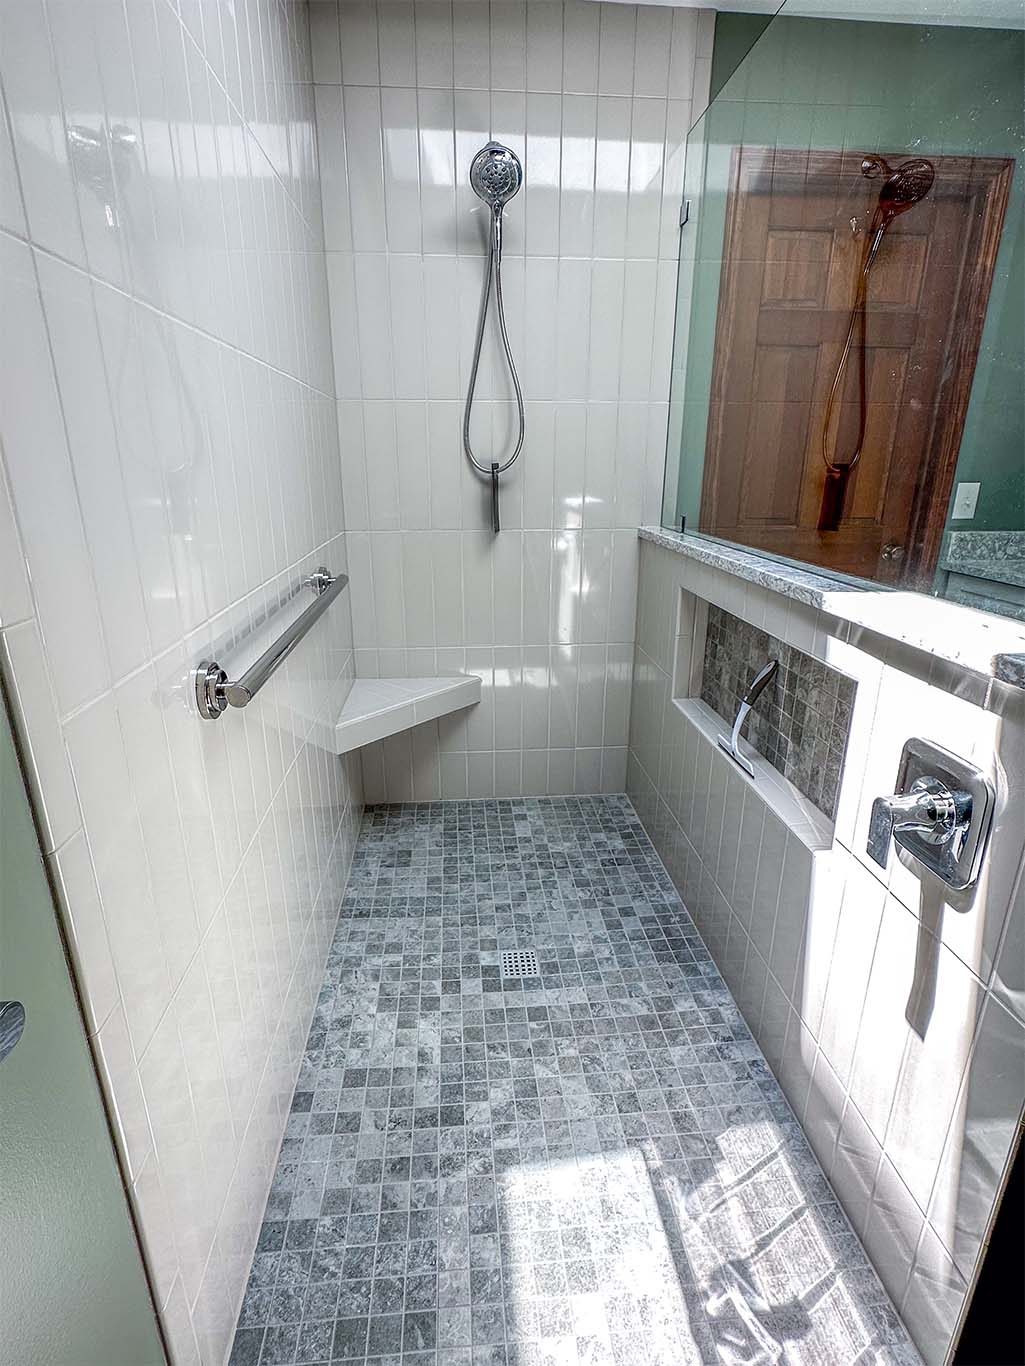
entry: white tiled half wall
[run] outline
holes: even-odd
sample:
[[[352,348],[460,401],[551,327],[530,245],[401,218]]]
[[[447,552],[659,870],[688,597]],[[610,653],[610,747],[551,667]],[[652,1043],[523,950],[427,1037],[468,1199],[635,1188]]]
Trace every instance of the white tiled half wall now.
[[[978,677],[646,541],[642,544],[628,791],[786,1094],[866,1250],[929,1366],[945,1361],[1012,1148],[1025,1094],[1025,905],[1022,804],[1025,799],[1025,693]],[[787,815],[800,805],[781,796],[771,768],[752,782],[717,748],[715,735],[726,727],[686,698],[700,694],[701,602],[712,602],[858,680],[852,725],[835,824]],[[993,835],[979,884],[973,893],[957,894],[892,852],[884,870],[865,851],[872,798],[893,792],[902,746],[917,735],[955,752],[990,775],[998,795]]]
[[[659,512],[664,457],[684,148],[691,115],[707,94],[713,15],[706,11],[593,3],[435,2],[365,4],[314,0],[310,8],[357,671],[359,677],[435,676],[464,670],[482,678],[481,704],[369,747],[362,752],[366,800],[612,791],[624,788],[636,590],[637,524]],[[521,458],[501,484],[502,533],[492,536],[487,493],[462,454],[461,425],[482,280],[488,212],[468,187],[469,161],[490,137],[511,146],[523,162],[525,185],[506,211],[504,285],[510,335],[526,401],[526,437]],[[515,418],[491,312],[471,431],[478,452],[508,448]]]
[[[5,679],[156,1297],[175,1366],[218,1366],[225,1360],[343,887],[360,807],[358,773],[330,753],[331,728],[353,677],[350,608],[344,594],[248,710],[203,723],[188,702],[189,671],[201,658],[241,659],[241,639],[319,563],[344,571],[346,559],[306,9],[274,0],[202,5],[153,0],[18,0],[2,5],[0,143],[0,621]],[[249,642],[249,652],[281,627],[279,616]],[[310,598],[306,591],[282,609],[292,614]]]

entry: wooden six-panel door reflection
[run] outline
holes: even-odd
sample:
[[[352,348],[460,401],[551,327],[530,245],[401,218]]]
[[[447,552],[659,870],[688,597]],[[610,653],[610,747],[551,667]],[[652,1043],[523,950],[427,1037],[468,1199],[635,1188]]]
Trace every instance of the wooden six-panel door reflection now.
[[[927,587],[937,558],[1014,162],[995,158],[931,157],[937,177],[930,193],[890,226],[869,277],[866,337],[866,423],[863,453],[850,478],[839,530],[819,533],[817,524],[826,470],[821,448],[825,402],[839,362],[879,182],[861,175],[862,152],[802,152],[744,146],[735,152],[726,218],[700,528],[741,543],[875,580]],[[851,354],[827,448],[837,462],[847,459],[857,443],[859,420],[857,357]]]

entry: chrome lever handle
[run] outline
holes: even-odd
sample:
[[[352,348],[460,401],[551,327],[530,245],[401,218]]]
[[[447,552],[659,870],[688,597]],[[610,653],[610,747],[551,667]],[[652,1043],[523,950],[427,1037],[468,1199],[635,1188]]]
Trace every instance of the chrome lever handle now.
[[[882,867],[886,867],[890,842],[897,831],[913,831],[925,842],[938,845],[947,843],[959,829],[971,821],[972,799],[967,792],[951,789],[936,778],[922,777],[914,782],[907,794],[879,797],[874,800],[871,812],[866,852]]]

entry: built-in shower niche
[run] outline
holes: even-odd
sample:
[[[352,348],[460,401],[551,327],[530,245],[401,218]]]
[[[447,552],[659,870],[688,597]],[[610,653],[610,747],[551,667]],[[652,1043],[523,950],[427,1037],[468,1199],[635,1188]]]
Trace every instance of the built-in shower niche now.
[[[685,589],[678,589],[671,702],[716,746],[720,735],[729,738],[741,701],[759,670],[770,660],[778,660],[779,670],[758,698],[744,726],[740,750],[752,763],[754,775],[748,775],[723,752],[723,759],[770,801],[786,824],[801,831],[815,847],[826,847],[831,843],[855,705],[857,681],[771,631]]]
[[[702,660],[700,697],[731,726],[752,679],[768,660],[778,660],[779,669],[751,712],[745,732],[752,747],[830,819],[835,818],[857,684],[845,674],[721,608],[709,604]]]

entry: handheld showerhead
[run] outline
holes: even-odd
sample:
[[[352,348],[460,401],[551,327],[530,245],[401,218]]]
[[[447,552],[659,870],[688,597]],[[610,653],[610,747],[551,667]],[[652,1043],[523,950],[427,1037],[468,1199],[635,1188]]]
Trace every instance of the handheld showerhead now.
[[[868,229],[869,239],[863,255],[854,303],[842,352],[827,399],[822,425],[821,448],[826,471],[818,528],[819,532],[836,532],[840,524],[849,476],[861,457],[866,431],[867,392],[866,385],[866,311],[869,277],[887,231],[896,217],[917,205],[930,192],[935,180],[935,166],[926,158],[909,158],[893,169],[882,155],[871,154],[864,157],[861,164],[862,175],[867,178],[884,177]],[[860,329],[859,362],[859,423],[857,441],[848,460],[839,460],[829,450],[829,432],[842,377],[859,325]],[[851,227],[856,227],[857,219],[851,218]]]
[[[869,179],[883,173],[885,179],[880,189],[874,217],[874,227],[886,227],[897,216],[915,206],[928,194],[935,180],[935,170],[933,163],[923,158],[911,158],[892,168],[882,156],[866,156],[862,163],[862,174]]]
[[[468,179],[474,192],[491,210],[489,239],[474,351],[463,418],[463,445],[465,454],[476,471],[490,482],[493,532],[499,533],[499,477],[514,464],[522,449],[525,432],[525,417],[522,393],[514,362],[506,324],[502,287],[502,257],[503,213],[505,206],[518,192],[523,182],[523,169],[515,152],[495,141],[490,141],[473,156]],[[470,421],[492,281],[500,336],[515,396],[518,415],[518,436],[512,453],[504,460],[483,461],[474,454],[470,438]]]
[[[889,173],[880,190],[879,209],[888,216],[893,217],[911,208],[929,193],[935,179],[935,169],[931,162],[923,158],[916,158],[905,161]]]
[[[861,169],[865,178],[873,178],[881,174],[885,175],[869,227],[870,245],[863,268],[865,278],[875,259],[887,231],[895,218],[917,205],[929,192],[935,180],[934,164],[923,158],[910,158],[894,168],[881,156],[873,155],[863,158]]]
[[[469,176],[471,189],[496,212],[500,212],[519,190],[523,179],[522,167],[515,153],[499,143],[492,141],[485,145],[474,157],[471,163]]]

